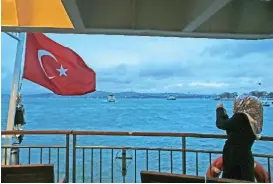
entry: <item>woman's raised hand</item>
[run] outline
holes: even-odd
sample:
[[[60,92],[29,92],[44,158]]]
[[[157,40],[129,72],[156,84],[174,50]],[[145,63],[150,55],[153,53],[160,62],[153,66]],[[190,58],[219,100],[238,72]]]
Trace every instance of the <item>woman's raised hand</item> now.
[[[217,104],[217,108],[223,108],[223,103],[221,102]]]

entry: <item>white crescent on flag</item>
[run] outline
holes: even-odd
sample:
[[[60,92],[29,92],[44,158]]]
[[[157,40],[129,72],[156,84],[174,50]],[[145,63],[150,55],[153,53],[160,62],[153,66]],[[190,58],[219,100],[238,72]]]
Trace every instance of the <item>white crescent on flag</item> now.
[[[48,56],[52,57],[58,64],[58,61],[53,54],[45,50],[38,50],[38,58],[40,65],[40,66],[44,72],[45,74],[48,78],[48,79],[52,80],[51,79],[55,78],[55,76],[48,76],[45,70],[41,59],[42,59],[42,56]]]

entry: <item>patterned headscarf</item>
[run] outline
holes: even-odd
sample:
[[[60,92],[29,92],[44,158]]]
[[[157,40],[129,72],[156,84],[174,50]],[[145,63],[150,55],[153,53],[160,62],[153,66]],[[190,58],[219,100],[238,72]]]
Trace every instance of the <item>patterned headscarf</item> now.
[[[261,102],[257,97],[253,96],[238,96],[234,101],[233,112],[236,113],[243,113],[247,115],[249,121],[253,132],[257,139],[260,139],[260,134],[262,130],[263,124],[263,106]]]

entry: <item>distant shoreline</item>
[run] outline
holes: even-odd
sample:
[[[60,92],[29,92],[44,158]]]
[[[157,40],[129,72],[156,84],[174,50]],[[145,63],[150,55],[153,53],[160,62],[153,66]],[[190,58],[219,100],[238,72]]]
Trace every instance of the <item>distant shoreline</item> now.
[[[222,95],[212,94],[194,94],[174,93],[148,93],[128,92],[120,92],[114,93],[103,91],[96,91],[94,92],[89,94],[78,96],[63,96],[57,95],[53,93],[49,93],[29,94],[22,94],[23,97],[32,97],[53,98],[67,97],[78,98],[95,98],[102,99],[106,98],[110,94],[114,94],[114,96],[118,99],[146,99],[150,98],[161,99],[165,99],[169,97],[169,96],[173,96],[177,99],[205,99],[215,99],[219,98],[222,100],[232,100],[235,96],[230,94],[232,93],[223,93]],[[0,94],[3,96],[8,96],[11,94]],[[270,98],[272,97],[267,97]]]
[[[143,93],[129,94],[117,93],[113,93],[117,99],[147,99],[151,98],[160,99],[165,99],[169,96],[174,96],[177,98],[176,99],[195,98],[208,98],[208,99],[216,97],[216,95],[198,95],[194,94],[190,95],[185,94],[169,93],[163,94],[159,93]],[[50,93],[44,93],[42,94],[24,94],[21,96],[26,97],[31,97],[50,98],[61,98],[65,97],[80,98],[84,98],[105,99],[110,93],[103,94],[99,94],[93,93],[85,95],[77,96],[62,96]],[[9,96],[9,94],[2,94],[2,96]]]

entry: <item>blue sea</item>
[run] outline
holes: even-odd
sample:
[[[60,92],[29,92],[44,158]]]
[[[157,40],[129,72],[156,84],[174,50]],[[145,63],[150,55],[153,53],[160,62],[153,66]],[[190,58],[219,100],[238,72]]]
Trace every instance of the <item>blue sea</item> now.
[[[82,98],[70,97],[38,98],[23,96],[23,103],[25,107],[27,124],[24,127],[25,130],[82,130],[95,131],[164,132],[196,133],[225,134],[225,132],[217,129],[215,123],[215,109],[217,101],[206,99],[178,99],[175,101],[170,101],[163,99],[117,99],[117,103],[107,103],[105,99]],[[85,149],[84,154],[81,148],[77,150],[77,182],[91,182],[112,182],[122,182],[121,160],[116,157],[121,156],[121,149],[110,150],[104,148],[101,152],[99,148],[93,150],[93,160],[91,157],[92,153],[92,149]],[[127,171],[125,179],[126,182],[140,182],[140,178],[139,174],[141,170],[152,170],[166,172],[182,173],[182,157],[180,152],[161,151],[160,153],[152,150],[148,152],[148,166],[146,151],[142,150],[135,151],[128,149],[126,155],[133,158],[126,163]],[[163,137],[140,137],[118,136],[78,136],[77,141],[77,146],[119,146],[165,148],[181,148],[182,144],[181,138]],[[209,165],[209,154],[198,154],[198,174],[196,171],[196,153],[187,153],[187,174],[199,175],[204,176]],[[225,140],[193,138],[186,138],[186,145],[187,149],[204,149],[221,151]],[[50,135],[38,136],[26,135],[23,141],[23,145],[65,145],[65,136],[61,135]],[[57,157],[57,149],[43,149],[42,156],[40,160],[40,149],[36,148],[31,150],[30,163],[53,163],[56,171]],[[273,136],[273,105],[270,107],[264,107],[264,126],[262,136]],[[253,147],[253,153],[265,154],[269,154],[273,155],[273,142],[268,142],[256,141]],[[1,129],[5,131],[8,111],[9,97],[2,94],[1,109]],[[60,149],[60,159],[59,172],[55,175],[57,179],[64,175],[65,149]],[[20,160],[21,163],[28,163],[28,149],[21,149]],[[224,105],[230,115],[232,115],[232,101],[224,101]],[[255,158],[258,162],[262,163],[266,170],[268,170],[267,159],[263,158]],[[70,151],[70,167],[72,167],[72,151]],[[270,159],[271,170],[273,171],[273,159]],[[218,154],[212,154],[212,160],[218,157]],[[72,146],[72,135],[71,137],[70,145]],[[161,161],[157,162],[160,156]],[[72,174],[70,170],[70,180]],[[85,159],[83,162],[83,153]],[[114,174],[111,174],[112,169]],[[111,166],[113,162],[113,169]]]

